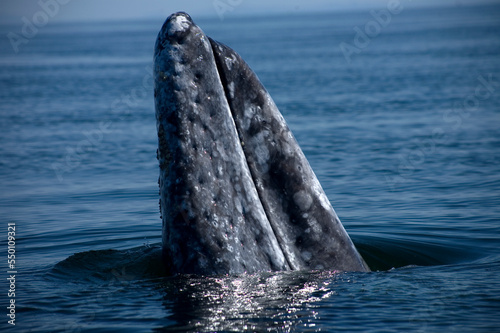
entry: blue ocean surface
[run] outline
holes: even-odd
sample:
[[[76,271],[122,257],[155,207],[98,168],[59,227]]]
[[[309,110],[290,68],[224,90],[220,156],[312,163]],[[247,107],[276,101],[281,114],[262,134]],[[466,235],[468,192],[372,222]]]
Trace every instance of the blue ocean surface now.
[[[0,27],[0,224],[3,234],[0,238],[0,331],[20,332],[404,332],[500,332],[500,6],[459,7],[405,10],[376,21],[369,11],[238,18],[226,15],[224,20],[192,18],[209,36],[232,47],[248,62],[273,97],[297,139],[351,238],[373,271],[369,273],[307,272],[274,272],[237,276],[164,276],[161,260],[161,223],[158,205],[157,140],[153,101],[152,54],[161,20],[99,23],[53,23],[42,28],[15,52],[6,35],[9,31],[20,33],[21,25]],[[8,225],[15,226],[15,266],[8,268]],[[15,299],[15,326],[8,324],[9,300]],[[15,270],[15,297],[8,296],[10,271]]]

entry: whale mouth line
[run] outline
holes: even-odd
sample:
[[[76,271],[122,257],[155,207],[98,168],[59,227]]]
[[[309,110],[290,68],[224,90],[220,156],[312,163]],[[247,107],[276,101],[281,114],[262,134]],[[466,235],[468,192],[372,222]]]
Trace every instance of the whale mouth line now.
[[[253,186],[256,190],[259,201],[264,208],[264,212],[266,216],[266,221],[270,226],[273,234],[276,239],[286,261],[288,268],[296,270],[300,268],[291,257],[291,255],[284,245],[279,232],[276,228],[275,224],[271,223],[271,217],[268,209],[265,209],[265,199],[262,195],[262,191],[258,191],[258,177],[255,173],[255,168],[252,167],[248,160],[248,154],[247,150],[244,146],[244,142],[242,138],[242,132],[243,130],[236,120],[238,116],[231,102],[234,98],[235,91],[233,82],[233,92],[230,87],[231,85],[227,77],[227,70],[225,70],[223,66],[222,57],[218,55],[217,49],[224,48],[228,48],[225,45],[207,36],[211,47],[214,58],[219,79],[224,90],[225,98],[229,106],[231,113],[231,117],[234,122],[236,131],[240,140],[239,139],[239,144],[243,152],[245,161],[251,174]],[[234,57],[230,59],[234,61]]]
[[[223,67],[221,57],[218,57],[216,48],[219,47],[224,46],[222,43],[218,42],[207,36],[209,40],[212,51],[214,57],[219,79],[222,85],[227,103],[231,112],[231,117],[233,120],[239,140],[239,144],[243,152],[245,161],[250,172],[254,188],[256,189],[257,195],[262,206],[265,207],[265,202],[261,192],[263,192],[258,190],[257,181],[257,175],[255,175],[255,170],[251,166],[248,160],[248,156],[247,149],[245,149],[241,132],[242,130],[235,120],[237,117],[235,110],[233,108],[231,101],[234,97],[234,89],[231,93],[230,84],[226,76],[226,72]],[[290,256],[290,254],[284,247],[283,243],[280,239],[280,234],[276,229],[274,224],[270,222],[271,218],[268,209],[263,209],[268,223],[269,223],[274,236],[278,240],[278,244],[286,261],[288,268],[293,269],[299,269]]]

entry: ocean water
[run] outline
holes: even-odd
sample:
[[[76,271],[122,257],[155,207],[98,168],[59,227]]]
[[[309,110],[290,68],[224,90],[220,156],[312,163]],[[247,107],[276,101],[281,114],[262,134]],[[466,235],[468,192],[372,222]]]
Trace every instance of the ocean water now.
[[[500,28],[500,7],[456,7],[443,9],[404,9],[400,13],[382,17],[378,26],[369,12],[329,13],[247,18],[226,16],[224,20],[193,18],[209,36],[232,47],[249,63],[273,97],[310,162],[344,226],[370,267],[371,273],[279,272],[237,276],[187,276],[165,277],[160,261],[161,221],[159,217],[156,150],[157,144],[153,101],[151,68],[154,42],[162,21],[46,25],[15,52],[7,38],[0,38],[0,217],[1,221],[0,254],[0,330],[16,332],[243,332],[403,332],[500,332]],[[15,267],[7,267],[8,225],[15,225]],[[16,300],[15,327],[7,323],[10,298]],[[15,270],[15,297],[8,296],[10,271]],[[2,34],[20,31],[20,26],[1,26]]]

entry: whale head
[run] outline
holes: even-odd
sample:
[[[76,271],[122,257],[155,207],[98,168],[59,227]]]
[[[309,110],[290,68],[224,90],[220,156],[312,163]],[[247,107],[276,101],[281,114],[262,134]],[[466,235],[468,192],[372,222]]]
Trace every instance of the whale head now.
[[[237,53],[228,47],[211,39],[196,25],[188,14],[180,12],[168,17],[158,35],[154,52],[155,100],[158,140],[160,203],[164,262],[171,273],[221,274],[252,273],[262,271],[324,269],[346,271],[368,271],[368,267],[360,256],[339,220],[307,160],[274,102],[255,74]]]

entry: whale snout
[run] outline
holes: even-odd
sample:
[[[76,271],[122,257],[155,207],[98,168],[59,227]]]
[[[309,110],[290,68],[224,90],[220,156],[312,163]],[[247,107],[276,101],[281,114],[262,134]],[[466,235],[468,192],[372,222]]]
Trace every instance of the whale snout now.
[[[179,12],[173,14],[168,17],[163,26],[159,34],[170,40],[176,40],[180,42],[188,35],[191,29],[195,25],[190,15],[184,12]]]

